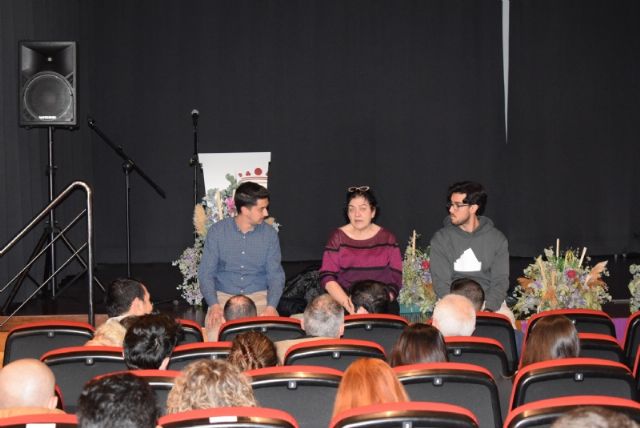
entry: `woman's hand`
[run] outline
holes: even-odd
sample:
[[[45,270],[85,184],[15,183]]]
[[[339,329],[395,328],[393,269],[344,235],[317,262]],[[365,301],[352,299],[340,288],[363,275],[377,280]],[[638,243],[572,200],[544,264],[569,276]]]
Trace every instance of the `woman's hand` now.
[[[331,281],[326,284],[325,288],[327,292],[331,295],[333,299],[337,301],[340,305],[344,307],[346,311],[350,314],[354,314],[355,310],[352,302],[349,296],[345,293],[344,289],[340,286],[338,282],[334,281]]]

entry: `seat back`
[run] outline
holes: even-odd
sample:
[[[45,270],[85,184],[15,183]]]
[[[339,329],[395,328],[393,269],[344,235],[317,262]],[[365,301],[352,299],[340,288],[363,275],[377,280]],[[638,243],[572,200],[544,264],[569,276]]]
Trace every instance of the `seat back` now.
[[[343,371],[355,360],[361,358],[377,358],[385,360],[385,355],[384,350],[380,345],[375,342],[351,339],[323,339],[309,341],[293,345],[287,351],[284,358],[284,365],[313,365],[333,368],[338,370]]]
[[[624,351],[626,360],[629,367],[633,367],[640,342],[640,311],[637,311],[628,318],[625,330],[624,339]]]
[[[608,335],[597,334],[593,333],[579,333],[580,347],[580,357],[589,358],[597,358],[626,364],[626,359],[623,351],[616,339]]]
[[[390,403],[361,407],[347,410],[336,415],[330,423],[329,428],[362,428],[367,427],[386,428],[409,427],[414,428],[429,427],[464,428],[479,427],[476,418],[469,410],[461,407],[447,404],[426,402],[407,402],[403,403]]]
[[[144,379],[155,392],[156,402],[157,407],[162,415],[166,414],[166,406],[168,394],[173,387],[176,378],[180,375],[180,371],[168,370],[134,370],[129,372]]]
[[[477,418],[480,427],[502,427],[501,408],[497,386],[489,371],[478,366],[458,363],[424,363],[395,367],[394,371],[410,397],[412,401],[423,401],[445,403],[461,406],[471,411]]]
[[[220,327],[218,341],[232,341],[235,336],[241,333],[249,331],[257,331],[263,333],[274,342],[284,340],[288,340],[302,338],[306,333],[302,330],[300,320],[286,317],[271,317],[263,316],[261,317],[254,317],[244,318],[227,322]]]
[[[89,323],[79,322],[51,320],[51,321],[29,323],[18,326],[10,330],[7,336],[4,352],[3,365],[6,365],[12,361],[25,358],[32,358],[39,359],[42,355],[51,350],[64,347],[79,346],[83,346],[88,340],[93,339],[94,329]]]
[[[113,347],[93,346],[91,347],[72,347],[57,349],[44,354],[41,359],[53,372],[64,398],[65,411],[72,413],[76,411],[78,398],[86,382],[95,377],[108,373],[122,371],[127,369],[124,360],[121,347]]]
[[[520,369],[514,380],[513,389],[509,408],[511,409],[533,401],[576,395],[602,395],[635,400],[637,395],[635,382],[629,368],[620,363],[598,359],[584,358],[566,358],[558,360],[554,360],[531,364]]]
[[[285,412],[275,409],[252,407],[224,407],[222,408],[216,408],[200,410],[195,410],[163,416],[158,421],[159,426],[165,428],[185,428],[189,427],[208,428],[224,427],[225,428],[298,428],[298,423],[293,417]]]
[[[245,373],[250,377],[255,397],[261,406],[283,410],[292,415],[301,426],[311,428],[326,428],[330,421],[336,394],[343,372],[331,368],[312,366],[279,366],[246,371]]]
[[[500,343],[494,339],[482,337],[465,337],[454,336],[445,338],[448,353],[449,361],[477,365],[486,368],[492,375],[496,379],[500,377],[507,377],[509,374],[508,363],[504,349]]]
[[[203,342],[204,338],[201,326],[196,322],[191,320],[183,319],[175,319],[180,324],[182,329],[182,333],[178,341],[177,345],[181,345],[191,343],[196,343]]]
[[[518,355],[515,334],[515,332],[509,318],[502,314],[487,312],[478,312],[476,315],[476,328],[472,336],[490,338],[496,340],[503,346],[507,360],[509,374],[513,374],[517,368],[518,362]]]
[[[557,418],[570,411],[576,408],[586,406],[596,406],[603,407],[616,412],[623,413],[627,415],[638,423],[640,423],[640,404],[632,400],[603,396],[571,396],[558,398],[535,401],[518,407],[510,412],[505,421],[504,428],[549,428]]]
[[[354,315],[346,315],[344,321],[344,333],[342,337],[345,339],[352,339],[367,340],[375,342],[383,347],[387,355],[391,355],[392,349],[403,330],[408,324],[405,318],[396,315],[384,314],[358,314]]]
[[[39,414],[37,415],[27,415],[4,418],[0,419],[0,427],[7,428],[34,428],[38,427],[51,428],[74,428],[78,426],[77,417],[72,414]]]
[[[194,361],[201,359],[226,359],[230,351],[232,345],[231,342],[201,342],[186,344],[175,347],[170,358],[168,369],[180,371],[189,364]]]
[[[545,316],[552,315],[563,315],[571,319],[579,333],[593,333],[609,335],[616,338],[615,326],[612,319],[609,315],[602,311],[586,309],[559,309],[541,312],[534,315],[530,318],[527,327],[527,336],[533,326],[540,319]]]

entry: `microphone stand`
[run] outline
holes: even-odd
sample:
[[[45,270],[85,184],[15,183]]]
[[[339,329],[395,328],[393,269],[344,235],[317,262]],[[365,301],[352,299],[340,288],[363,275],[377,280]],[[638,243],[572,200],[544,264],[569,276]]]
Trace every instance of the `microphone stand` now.
[[[131,249],[130,216],[130,175],[131,171],[135,171],[164,199],[166,199],[166,195],[163,189],[158,186],[151,178],[147,176],[141,168],[125,153],[122,147],[112,142],[107,135],[98,128],[94,119],[90,117],[88,120],[89,127],[96,132],[109,147],[114,150],[117,155],[122,158],[124,162],[122,168],[125,175],[125,200],[126,222],[127,261],[127,277],[131,277]]]
[[[199,114],[198,110],[194,109],[191,114],[193,122],[193,154],[190,159],[189,164],[193,169],[193,206],[195,207],[198,203],[198,170],[202,167],[199,161],[198,146],[198,122]],[[197,231],[194,230],[194,238],[197,238]]]

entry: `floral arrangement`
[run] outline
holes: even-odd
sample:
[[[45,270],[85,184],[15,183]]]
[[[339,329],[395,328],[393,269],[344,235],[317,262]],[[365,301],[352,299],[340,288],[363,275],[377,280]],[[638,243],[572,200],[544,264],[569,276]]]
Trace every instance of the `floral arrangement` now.
[[[601,275],[608,276],[606,261],[600,262],[593,267],[583,266],[586,252],[586,247],[582,251],[581,256],[577,258],[577,251],[571,249],[561,252],[557,240],[555,254],[552,247],[544,249],[544,257],[538,256],[533,264],[524,269],[524,277],[520,277],[515,292],[517,302],[513,308],[514,313],[520,316],[525,316],[533,313],[547,310],[575,308],[601,310],[603,303],[611,300],[606,283],[601,279]]]
[[[629,283],[628,287],[630,291],[631,295],[630,302],[630,312],[633,313],[640,310],[640,265],[636,265],[632,264],[629,268],[630,272],[633,276],[632,280]]]
[[[416,243],[418,236],[414,230],[411,238],[405,252],[403,263],[403,286],[399,294],[398,299],[398,303],[408,306],[417,305],[422,315],[432,311],[437,299],[433,288],[430,270],[430,247],[422,249],[416,247]]]
[[[238,186],[238,182],[233,175],[227,173],[225,177],[229,182],[227,188],[222,190],[216,189],[209,189],[201,204],[196,205],[194,211],[193,222],[196,235],[194,245],[185,249],[178,259],[172,262],[173,267],[177,265],[183,277],[183,282],[176,287],[181,291],[181,295],[190,305],[201,306],[203,300],[198,281],[198,269],[202,255],[205,239],[210,226],[224,218],[233,217],[237,214],[234,199],[235,190]],[[271,217],[264,221],[278,230],[279,226]]]

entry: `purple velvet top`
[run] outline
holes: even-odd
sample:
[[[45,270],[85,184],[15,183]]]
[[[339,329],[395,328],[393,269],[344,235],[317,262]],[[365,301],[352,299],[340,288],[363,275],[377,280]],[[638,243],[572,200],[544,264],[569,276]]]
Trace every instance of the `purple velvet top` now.
[[[374,280],[394,286],[398,293],[402,285],[402,257],[395,236],[385,228],[381,228],[372,238],[361,240],[355,240],[349,237],[340,229],[333,231],[327,243],[323,254],[322,265],[320,269],[320,283],[324,288],[329,281],[337,281],[347,292],[354,282],[367,279]]]

